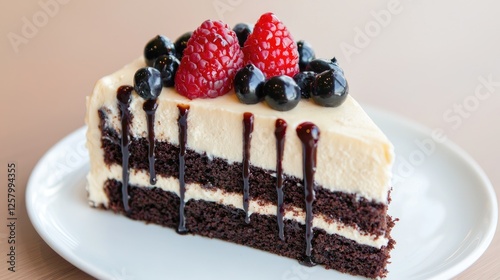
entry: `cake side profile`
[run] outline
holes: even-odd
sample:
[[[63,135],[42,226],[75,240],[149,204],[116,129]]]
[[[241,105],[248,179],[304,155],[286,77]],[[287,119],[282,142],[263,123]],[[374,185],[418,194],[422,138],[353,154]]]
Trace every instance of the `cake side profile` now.
[[[174,228],[180,233],[191,233],[225,240],[297,259],[306,265],[320,264],[339,271],[373,278],[386,276],[389,253],[395,243],[389,234],[394,224],[387,212],[390,191],[391,169],[394,157],[391,143],[351,96],[344,96],[340,106],[319,106],[313,99],[299,98],[290,110],[274,110],[272,101],[249,103],[241,102],[242,89],[237,88],[219,95],[217,84],[209,99],[198,98],[182,93],[190,84],[179,90],[177,84],[186,83],[176,76],[176,89],[160,84],[152,98],[144,98],[145,94],[153,92],[152,87],[142,88],[137,75],[149,77],[148,56],[137,59],[120,70],[98,81],[92,94],[87,100],[87,145],[90,155],[90,171],[88,175],[88,194],[91,205],[123,213],[131,218]],[[186,60],[182,57],[179,70],[189,80],[189,75],[181,71]],[[288,67],[290,74],[299,70]],[[234,68],[242,68],[239,61]]]

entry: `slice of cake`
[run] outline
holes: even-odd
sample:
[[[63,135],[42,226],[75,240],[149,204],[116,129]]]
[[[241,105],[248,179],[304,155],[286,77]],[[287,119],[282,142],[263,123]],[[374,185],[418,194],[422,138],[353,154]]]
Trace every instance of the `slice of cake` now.
[[[226,240],[295,259],[308,266],[318,264],[347,273],[373,278],[385,276],[390,251],[395,243],[389,234],[394,224],[388,213],[393,147],[386,137],[350,95],[344,73],[336,61],[316,59],[310,46],[302,41],[296,44],[282,23],[272,14],[264,14],[252,29],[247,25],[238,25],[234,32],[221,22],[207,21],[192,33],[186,33],[175,44],[161,35],[147,43],[144,55],[113,74],[99,80],[92,94],[87,100],[87,145],[90,155],[90,172],[88,176],[88,194],[91,205],[125,214],[130,218],[173,228],[180,233],[189,233]]]

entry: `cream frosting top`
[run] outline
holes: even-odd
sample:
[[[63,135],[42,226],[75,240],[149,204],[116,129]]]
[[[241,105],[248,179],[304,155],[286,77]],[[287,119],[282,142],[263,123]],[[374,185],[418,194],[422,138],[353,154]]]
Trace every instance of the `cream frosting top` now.
[[[284,112],[273,110],[264,102],[252,105],[243,104],[239,102],[234,92],[212,99],[200,99],[190,100],[178,94],[175,89],[164,87],[158,99],[158,107],[155,120],[155,135],[158,140],[178,144],[178,104],[189,104],[187,147],[198,152],[204,152],[209,156],[223,158],[230,162],[241,162],[243,151],[243,113],[250,112],[254,114],[254,129],[251,142],[250,163],[255,166],[274,171],[276,167],[276,148],[274,132],[276,118],[284,119],[288,125],[286,134],[283,167],[284,173],[302,179],[302,147],[296,132],[296,127],[306,121],[314,123],[320,130],[317,154],[317,166],[315,181],[327,189],[355,194],[379,202],[386,203],[391,177],[391,170],[394,158],[393,147],[387,138],[350,95],[342,105],[336,108],[322,107],[309,100],[301,100],[295,109]],[[86,117],[88,145],[91,151],[91,161],[103,161],[103,152],[99,151],[100,143],[99,119],[97,111],[105,107],[108,113],[109,123],[118,133],[122,130],[116,96],[117,88],[123,85],[133,85],[133,77],[137,69],[145,66],[142,56],[115,73],[99,80],[92,94],[87,100],[87,113]],[[147,137],[146,115],[142,107],[144,100],[134,92],[132,98],[130,109],[134,116],[131,125],[131,132],[134,137]],[[91,170],[91,174],[100,170]]]

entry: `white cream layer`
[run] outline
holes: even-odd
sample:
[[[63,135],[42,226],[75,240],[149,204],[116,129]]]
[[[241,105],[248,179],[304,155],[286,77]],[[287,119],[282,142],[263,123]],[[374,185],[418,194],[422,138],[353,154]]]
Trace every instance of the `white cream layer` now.
[[[377,202],[386,203],[391,177],[391,169],[394,157],[392,145],[381,131],[366,114],[355,100],[349,96],[344,104],[336,108],[323,107],[307,100],[300,101],[297,107],[287,112],[280,112],[272,109],[264,102],[253,105],[241,104],[233,92],[217,98],[190,100],[180,95],[172,88],[163,88],[159,101],[156,117],[155,134],[158,141],[167,141],[174,144],[178,144],[178,104],[189,104],[187,148],[200,152],[206,152],[208,156],[218,157],[231,162],[242,162],[242,120],[244,112],[253,112],[255,120],[250,153],[250,163],[254,166],[270,170],[276,170],[276,151],[274,131],[276,118],[284,119],[288,123],[283,163],[284,173],[299,178],[303,177],[301,144],[296,133],[296,127],[306,121],[312,122],[319,127],[320,133],[317,156],[317,169],[314,180],[326,189],[354,194]],[[117,132],[121,131],[120,119],[116,96],[117,88],[122,85],[133,85],[133,77],[136,70],[145,66],[143,58],[139,58],[115,73],[98,81],[91,96],[87,98],[87,109],[86,122],[88,126],[87,139],[87,146],[90,152],[91,169],[89,176],[89,191],[91,195],[102,188],[101,171],[99,163],[103,161],[103,152],[101,148],[101,133],[98,126],[99,122],[98,109],[107,108],[109,123]],[[134,116],[131,126],[131,133],[137,137],[147,137],[146,116],[142,108],[144,100],[134,92],[130,108]]]
[[[323,215],[316,215],[313,219],[313,227],[324,230],[329,234],[337,234],[348,239],[356,241],[357,243],[379,248],[387,245],[388,239],[383,236],[378,237],[360,232],[357,228],[345,225],[339,222],[327,221]],[[243,209],[242,195],[238,194],[225,192],[218,188],[216,190],[204,188],[199,184],[186,184],[185,201],[194,200],[200,200],[217,203],[222,205],[231,206],[235,208]],[[250,200],[249,205],[249,214],[256,213],[263,215],[276,215],[277,206],[274,204],[257,200]],[[155,186],[167,191],[177,194],[179,197],[179,183],[178,179],[172,177],[166,178],[161,176],[157,176],[157,182]],[[144,171],[134,170],[130,170],[130,184],[136,186],[150,186],[149,181],[149,173]],[[301,208],[293,207],[292,210],[285,211],[284,218],[290,220],[294,220],[305,225],[305,213]],[[90,200],[96,205],[102,204],[107,205],[108,200],[103,188],[101,187],[99,191],[95,190],[90,194]],[[103,171],[109,179],[122,180],[122,170],[121,166],[115,164]]]

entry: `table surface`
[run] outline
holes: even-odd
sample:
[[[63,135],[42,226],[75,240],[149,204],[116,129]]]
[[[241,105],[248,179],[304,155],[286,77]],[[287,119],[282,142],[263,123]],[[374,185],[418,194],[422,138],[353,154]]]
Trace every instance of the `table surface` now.
[[[500,19],[497,13],[500,6],[497,1],[432,1],[428,0],[346,1],[321,0],[312,5],[305,1],[274,1],[267,5],[244,1],[227,0],[193,1],[107,1],[32,0],[28,1],[2,1],[0,25],[2,65],[0,75],[2,83],[1,126],[0,138],[2,144],[0,178],[5,181],[8,163],[16,162],[16,197],[24,198],[26,183],[35,164],[48,149],[63,137],[83,125],[86,98],[98,78],[112,72],[141,54],[145,42],[157,34],[164,34],[174,39],[186,31],[195,29],[204,19],[221,19],[231,26],[239,22],[254,22],[263,12],[272,11],[279,15],[296,39],[305,39],[313,45],[319,57],[337,56],[349,78],[351,94],[359,101],[397,114],[427,126],[444,130],[447,137],[468,152],[487,173],[496,191],[500,195],[500,173],[496,169],[500,151],[500,95],[500,36]],[[92,278],[56,254],[39,236],[29,221],[23,199],[17,199],[17,273],[8,272],[5,260],[1,262],[0,279],[81,279]],[[496,234],[490,247],[478,261],[459,275],[456,279],[500,279],[500,236]],[[7,229],[3,225],[0,229],[2,256],[7,249]],[[6,186],[0,192],[1,206],[6,200]],[[0,209],[1,221],[6,221],[7,207]],[[478,90],[484,84],[483,91]]]

